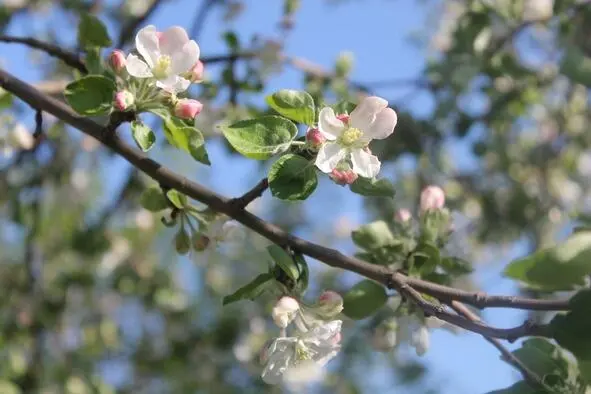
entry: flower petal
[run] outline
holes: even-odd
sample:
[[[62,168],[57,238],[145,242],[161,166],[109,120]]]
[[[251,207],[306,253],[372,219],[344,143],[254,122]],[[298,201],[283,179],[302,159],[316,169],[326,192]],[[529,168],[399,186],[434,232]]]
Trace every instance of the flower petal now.
[[[316,159],[315,164],[319,169],[325,173],[330,173],[338,164],[345,156],[347,152],[344,148],[343,150],[340,145],[335,143],[325,143],[320,149]]]
[[[376,176],[379,172],[381,165],[379,159],[375,156],[361,149],[355,149],[351,152],[351,156],[353,167],[353,171],[359,175],[366,178],[372,178]]]
[[[153,68],[160,55],[157,32],[155,25],[148,25],[137,33],[135,41],[137,50],[151,68]]]
[[[264,369],[261,375],[262,379],[268,384],[277,384],[282,381],[283,375],[288,368],[293,365],[294,348],[294,344],[297,340],[297,338],[293,338],[279,338],[275,339],[268,349],[268,358]]]
[[[392,134],[397,123],[397,114],[393,109],[389,108],[385,108],[377,114],[374,121],[369,128],[364,130],[363,137],[369,140],[374,139],[384,139]]]
[[[175,53],[180,52],[184,46],[189,40],[186,30],[179,26],[173,26],[163,32],[159,40],[159,47],[162,54],[167,55],[172,57]]]
[[[342,121],[337,118],[335,114],[333,109],[329,107],[325,107],[320,111],[319,116],[319,126],[318,128],[321,134],[328,140],[334,140],[338,138],[342,133],[346,127]]]
[[[388,102],[380,97],[373,96],[364,98],[352,112],[350,115],[350,123],[351,127],[359,129],[364,132],[368,131],[374,121],[377,114],[387,107]]]
[[[171,70],[173,74],[180,74],[184,73],[188,71],[196,64],[199,59],[200,50],[199,47],[195,41],[191,40],[191,41],[185,43],[181,50],[176,52],[172,55],[171,62]]]
[[[165,79],[157,81],[156,85],[160,88],[168,92],[173,93],[179,93],[185,91],[190,86],[190,81],[181,77],[175,75],[171,75]]]
[[[126,69],[129,74],[135,77],[140,78],[146,78],[154,76],[151,71],[149,66],[137,56],[133,55],[134,54],[129,54],[126,60]]]

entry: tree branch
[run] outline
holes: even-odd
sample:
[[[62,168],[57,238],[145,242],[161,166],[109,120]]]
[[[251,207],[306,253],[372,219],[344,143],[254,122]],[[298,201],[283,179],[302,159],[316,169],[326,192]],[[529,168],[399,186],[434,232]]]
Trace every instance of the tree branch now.
[[[484,339],[490,343],[501,352],[503,359],[515,368],[520,371],[526,381],[534,388],[541,388],[551,394],[552,389],[543,382],[543,379],[534,372],[505,347],[498,339],[483,335]],[[474,322],[479,322],[480,320],[478,316],[471,311],[463,304],[457,301],[452,301],[449,306],[459,314]]]
[[[269,186],[267,177],[265,177],[260,181],[250,190],[241,196],[230,200],[230,203],[234,205],[236,209],[243,209],[247,206],[253,201],[257,198],[261,197],[264,192]]]
[[[289,246],[294,250],[323,262],[328,265],[354,272],[390,287],[395,285],[399,288],[407,285],[443,301],[458,300],[480,307],[506,307],[539,310],[569,310],[568,301],[552,301],[496,296],[487,296],[481,293],[471,293],[414,278],[410,278],[400,273],[394,273],[386,267],[368,263],[359,259],[347,256],[336,250],[306,241],[287,232],[275,225],[267,222],[233,204],[231,200],[216,193],[171,171],[121,140],[115,133],[106,133],[105,128],[89,119],[80,116],[64,103],[41,93],[28,84],[0,69],[0,86],[36,108],[50,113],[68,124],[97,139],[163,186],[175,189],[184,194],[209,206],[213,209],[229,216],[256,232],[281,246]],[[526,332],[522,330],[484,331],[487,335],[512,338]],[[480,329],[480,325],[472,323],[472,328]]]
[[[29,37],[17,37],[4,35],[0,35],[0,42],[11,43],[17,43],[26,45],[32,48],[40,50],[45,52],[51,56],[55,57],[63,61],[67,65],[76,69],[86,74],[87,73],[87,69],[84,63],[78,55],[53,44],[45,42]]]

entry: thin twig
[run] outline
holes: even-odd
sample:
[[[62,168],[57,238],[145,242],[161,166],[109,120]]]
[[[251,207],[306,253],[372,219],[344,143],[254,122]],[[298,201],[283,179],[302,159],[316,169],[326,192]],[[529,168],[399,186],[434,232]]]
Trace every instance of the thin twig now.
[[[67,65],[76,69],[86,74],[87,73],[87,69],[84,63],[78,55],[72,52],[66,50],[56,45],[38,40],[30,37],[17,37],[4,35],[0,35],[0,42],[9,43],[17,43],[26,45],[32,48],[40,50],[45,52],[51,56],[55,57],[63,61]]]
[[[80,116],[64,103],[41,93],[28,84],[0,69],[0,86],[35,107],[50,113],[63,121],[100,141],[160,184],[178,191],[209,206],[216,211],[226,214],[247,227],[281,246],[289,246],[293,250],[319,260],[330,266],[351,271],[386,285],[409,285],[424,293],[443,300],[459,300],[480,307],[507,307],[521,309],[544,310],[569,310],[568,300],[552,301],[509,297],[487,296],[481,293],[471,293],[394,273],[386,267],[368,263],[359,259],[347,256],[336,250],[312,243],[297,237],[245,210],[236,210],[230,199],[226,198],[203,186],[173,172],[123,141],[114,133],[108,136],[103,127],[91,120]],[[502,337],[515,337],[517,333],[532,332],[521,330],[489,332],[484,333]],[[473,323],[473,329],[481,327]]]
[[[541,388],[551,394],[552,389],[544,383],[542,378],[533,371],[511,352],[497,339],[484,335],[483,336],[485,340],[486,340],[499,350],[503,357],[503,359],[519,371],[520,371],[526,381],[535,388]],[[452,301],[449,306],[459,314],[474,322],[480,322],[479,317],[463,304],[457,301]]]
[[[235,198],[230,200],[230,203],[233,204],[236,209],[241,210],[245,208],[253,201],[257,198],[261,197],[262,194],[269,188],[268,178],[264,178],[256,184],[252,189],[245,193],[240,197]]]
[[[162,4],[164,0],[154,0],[152,3],[143,14],[129,21],[126,25],[122,27],[117,42],[117,48],[122,48],[125,44],[133,39],[133,36],[138,27],[151,17],[155,12]]]

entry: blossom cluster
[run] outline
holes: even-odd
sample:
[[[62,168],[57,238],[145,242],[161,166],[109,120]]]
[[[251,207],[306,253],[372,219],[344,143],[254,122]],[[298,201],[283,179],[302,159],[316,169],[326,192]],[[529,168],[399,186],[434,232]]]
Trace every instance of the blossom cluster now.
[[[304,383],[320,376],[324,365],[337,355],[340,349],[342,320],[333,319],[343,310],[343,299],[337,292],[327,291],[320,295],[316,304],[312,306],[306,306],[290,296],[284,296],[279,299],[272,310],[272,316],[275,323],[281,330],[281,335],[273,339],[261,350],[260,360],[265,366],[261,376],[267,384],[292,383]],[[292,335],[287,336],[287,329],[293,322],[294,326]]]

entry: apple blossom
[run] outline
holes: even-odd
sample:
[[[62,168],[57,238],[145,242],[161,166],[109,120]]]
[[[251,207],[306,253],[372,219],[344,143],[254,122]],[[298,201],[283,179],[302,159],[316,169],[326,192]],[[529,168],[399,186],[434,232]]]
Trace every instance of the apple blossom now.
[[[129,74],[137,78],[155,78],[157,87],[171,93],[176,93],[184,91],[188,88],[191,82],[181,76],[192,68],[198,62],[200,51],[199,47],[194,40],[190,40],[186,32],[182,27],[174,26],[163,32],[158,32],[155,26],[149,25],[138,32],[135,40],[137,49],[142,58],[132,54],[128,55],[126,68]]]
[[[412,216],[411,212],[407,209],[400,209],[396,211],[395,216],[395,220],[401,223],[405,223],[411,220]]]
[[[444,192],[440,187],[431,185],[427,187],[421,192],[420,201],[420,211],[425,212],[431,210],[437,210],[443,208],[445,201],[445,196]]]
[[[135,103],[135,99],[132,93],[126,90],[122,90],[115,94],[114,105],[117,110],[121,111],[125,111],[131,107]]]
[[[192,238],[197,251],[211,250],[216,248],[221,243],[238,243],[243,239],[244,235],[243,229],[235,221],[231,221],[230,218],[224,215],[220,215],[208,225],[206,230],[198,233]]]
[[[272,316],[275,323],[278,327],[282,328],[286,328],[289,324],[295,317],[297,312],[300,310],[300,306],[298,302],[292,297],[284,296],[277,302],[272,311]]]
[[[183,119],[193,119],[201,112],[203,108],[203,104],[197,100],[189,99],[181,99],[176,102],[174,110],[176,116]]]
[[[204,76],[204,65],[202,61],[198,60],[197,61],[189,71],[187,74],[187,79],[193,83],[197,83],[202,81]]]
[[[309,128],[306,134],[306,140],[308,144],[312,147],[317,148],[321,146],[325,141],[326,143],[326,138],[320,132],[317,128]]]
[[[349,185],[355,182],[358,177],[356,173],[349,169],[345,170],[333,169],[329,177],[336,183],[340,185]]]
[[[343,309],[343,299],[341,295],[333,291],[325,291],[319,296],[318,301],[317,311],[326,317],[330,317],[335,316],[340,313]]]
[[[120,50],[115,50],[113,51],[112,51],[109,57],[109,63],[111,67],[115,73],[120,73],[126,66],[126,60],[124,52]]]
[[[335,320],[327,323],[314,325],[309,331],[298,336],[290,337],[280,337],[275,339],[265,351],[266,364],[261,376],[263,380],[268,384],[277,384],[283,381],[284,374],[303,363],[314,363],[309,365],[320,368],[337,355],[341,345],[335,340],[340,337],[340,333],[342,324],[342,320]]]
[[[365,150],[372,139],[384,139],[392,134],[397,122],[397,116],[394,110],[390,109],[386,100],[375,96],[364,98],[348,117],[343,117],[339,119],[332,108],[326,107],[320,111],[318,129],[328,141],[319,150],[315,163],[320,170],[326,173],[331,173],[338,167],[341,162],[351,162],[353,172],[362,177],[371,178],[375,177],[379,172],[381,164],[378,158]]]

